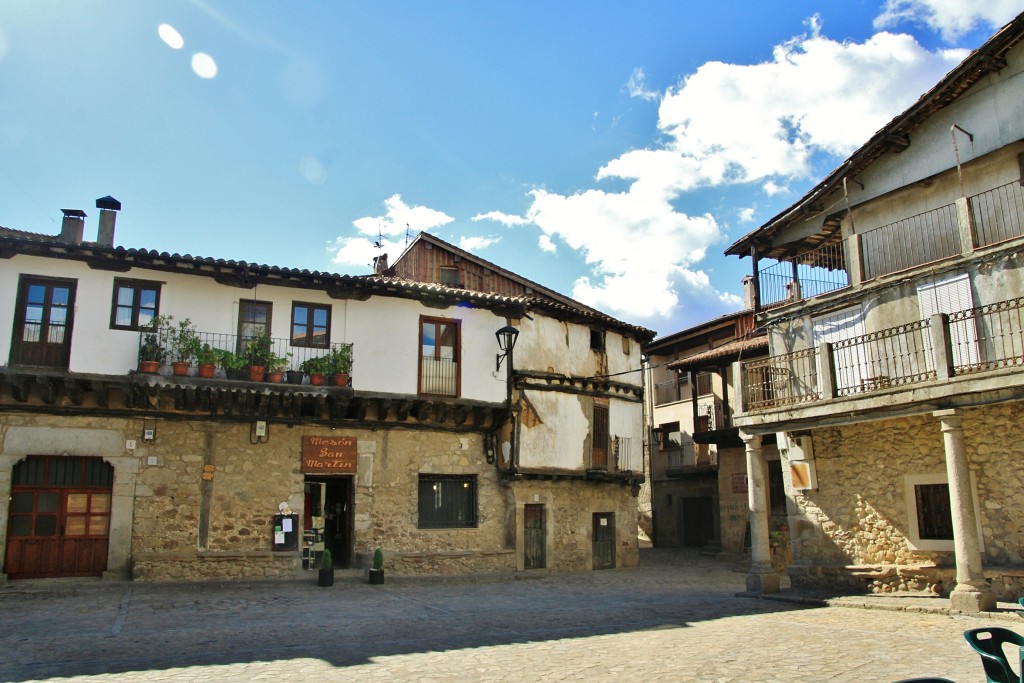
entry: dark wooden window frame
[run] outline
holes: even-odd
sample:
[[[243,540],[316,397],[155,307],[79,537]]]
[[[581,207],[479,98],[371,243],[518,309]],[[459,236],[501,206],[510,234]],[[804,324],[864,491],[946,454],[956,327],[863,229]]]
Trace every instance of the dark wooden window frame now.
[[[252,335],[247,335],[243,334],[243,326],[253,322],[247,317],[243,317],[243,313],[249,306],[260,305],[266,307],[266,320],[263,332],[269,337],[271,332],[272,314],[273,309],[272,302],[252,299],[239,299],[237,331],[237,346],[236,353],[241,354],[245,352],[246,347],[246,343]]]
[[[605,403],[594,403],[592,414],[593,420],[593,428],[591,448],[591,467],[598,469],[605,469],[609,468],[610,434],[609,406]]]
[[[419,323],[419,333],[417,354],[418,360],[417,364],[418,372],[417,390],[419,394],[428,395],[442,395],[461,396],[461,321],[454,319],[425,316],[420,316]],[[434,325],[435,331],[434,337],[435,341],[434,346],[435,360],[441,360],[440,351],[442,345],[436,342],[440,336],[440,325],[450,325],[454,327],[454,335],[453,356],[452,360],[455,364],[454,393],[452,394],[427,391],[430,387],[426,387],[423,349],[424,345],[424,328],[428,325]]]
[[[447,265],[439,266],[438,283],[455,287],[461,287],[463,278],[462,277],[461,271],[457,266]],[[454,272],[455,276],[454,281],[449,281],[451,272]],[[448,278],[445,277],[446,273],[450,275]]]
[[[36,342],[23,342],[26,323],[26,309],[30,287],[37,284],[46,287],[65,287],[69,290],[65,316],[63,341],[59,344],[51,342],[57,346],[63,346],[66,352],[62,352],[59,362],[48,362],[41,365],[67,368],[70,359],[71,339],[74,325],[77,279],[22,274],[19,278],[11,341],[10,363],[35,365],[39,363],[23,362],[23,345]],[[44,314],[41,322],[39,340],[49,336],[51,302],[48,295],[47,300],[44,304]]]
[[[331,304],[318,304],[306,302],[293,302],[292,307],[290,334],[290,346],[313,348],[329,348],[331,339],[332,309]],[[325,311],[327,318],[323,343],[316,343],[313,333],[315,311]],[[297,322],[296,314],[299,308],[306,309],[307,320],[305,324]],[[305,327],[305,332],[300,336],[296,335],[296,327]]]
[[[417,529],[446,529],[477,528],[479,519],[478,492],[477,475],[450,475],[420,474],[418,484],[418,506]]]
[[[115,278],[113,285],[110,325],[110,329],[127,330],[136,331],[140,329],[139,318],[142,307],[140,303],[140,298],[143,291],[148,290],[154,290],[156,299],[153,311],[153,317],[159,315],[162,282],[137,279]],[[117,313],[119,308],[131,308],[131,322],[127,325],[117,325]],[[132,303],[130,307],[119,305],[119,291],[127,288],[133,291]]]

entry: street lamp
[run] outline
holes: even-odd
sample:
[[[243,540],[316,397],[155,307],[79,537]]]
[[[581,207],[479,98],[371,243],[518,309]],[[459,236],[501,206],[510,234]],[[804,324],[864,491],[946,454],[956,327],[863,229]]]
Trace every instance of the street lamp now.
[[[511,372],[512,358],[512,352],[519,334],[519,330],[507,324],[495,333],[501,353],[497,354],[496,359],[496,373],[500,368],[502,362],[507,356],[509,359],[509,372]]]

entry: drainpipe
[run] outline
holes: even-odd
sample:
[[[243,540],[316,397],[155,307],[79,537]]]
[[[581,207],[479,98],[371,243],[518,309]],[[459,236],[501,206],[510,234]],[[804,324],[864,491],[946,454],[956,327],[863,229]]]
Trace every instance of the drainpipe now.
[[[950,129],[952,141],[954,149],[961,193],[961,197],[965,197],[964,183],[963,178],[962,169],[957,140],[956,131],[959,131],[968,137],[973,144],[974,138],[973,134],[972,134],[956,124],[953,124]]]

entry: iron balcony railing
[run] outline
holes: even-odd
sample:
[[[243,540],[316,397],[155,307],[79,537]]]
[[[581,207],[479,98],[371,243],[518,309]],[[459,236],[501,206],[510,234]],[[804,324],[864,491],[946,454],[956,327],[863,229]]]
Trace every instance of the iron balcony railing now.
[[[438,358],[434,356],[421,356],[420,363],[420,393],[424,394],[444,396],[458,396],[458,362],[452,358]]]
[[[974,228],[974,245],[978,248],[1021,236],[1024,232],[1024,192],[1019,181],[1013,182],[972,196],[969,201]]]
[[[1015,181],[927,211],[858,233],[855,237],[834,241],[791,257],[774,262],[758,271],[759,306],[767,309],[819,296],[852,285],[848,269],[851,255],[859,257],[860,271],[854,280],[862,282],[961,255],[964,247],[961,235],[970,231],[973,247],[980,248],[1024,236],[1024,188]],[[958,203],[963,203],[964,211],[958,211]]]
[[[820,347],[741,364],[743,410],[753,412],[840,397],[848,397],[953,377],[987,372],[1003,368],[1024,366],[1024,297],[1022,297],[896,326]],[[949,349],[948,370],[936,366],[945,362],[945,355],[937,353],[936,344]]]
[[[955,203],[944,206],[867,231],[859,236],[864,281],[961,254],[960,234]]]
[[[780,260],[758,271],[760,303],[762,307],[768,308],[803,299],[810,298],[848,287],[850,282],[847,266],[848,240],[837,240],[788,259]]]
[[[230,366],[240,368],[250,364],[246,351],[246,339],[233,334],[196,332],[200,348],[209,347],[217,352],[218,377],[224,377],[224,370]],[[354,360],[352,343],[335,342],[328,347],[314,347],[293,345],[288,338],[269,338],[269,352],[275,356],[284,360],[284,370],[299,371],[304,361],[325,356],[346,348],[348,352],[348,357]],[[141,360],[143,347],[153,343],[157,344],[166,354],[161,364],[160,373],[169,375],[173,357],[170,350],[172,346],[172,331],[167,328],[148,329],[143,327],[139,332],[139,348]],[[193,367],[189,374],[194,374],[199,361],[194,357],[190,359]]]

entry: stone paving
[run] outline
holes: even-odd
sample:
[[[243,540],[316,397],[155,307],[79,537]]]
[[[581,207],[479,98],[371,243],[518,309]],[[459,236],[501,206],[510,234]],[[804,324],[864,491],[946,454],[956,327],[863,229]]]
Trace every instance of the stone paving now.
[[[1002,613],[981,617],[944,614],[945,601],[908,597],[841,599],[825,605],[794,594],[784,601],[743,596],[744,573],[689,552],[643,549],[640,568],[581,573],[439,579],[388,577],[384,586],[371,586],[355,573],[340,573],[333,588],[317,588],[314,579],[234,583],[158,584],[87,581],[11,582],[0,588],[0,681],[70,680],[93,682],[178,681],[587,681],[888,681],[927,675],[963,681],[984,681],[980,661],[962,638],[964,629],[997,624],[1024,632],[1024,620],[1007,604]]]

